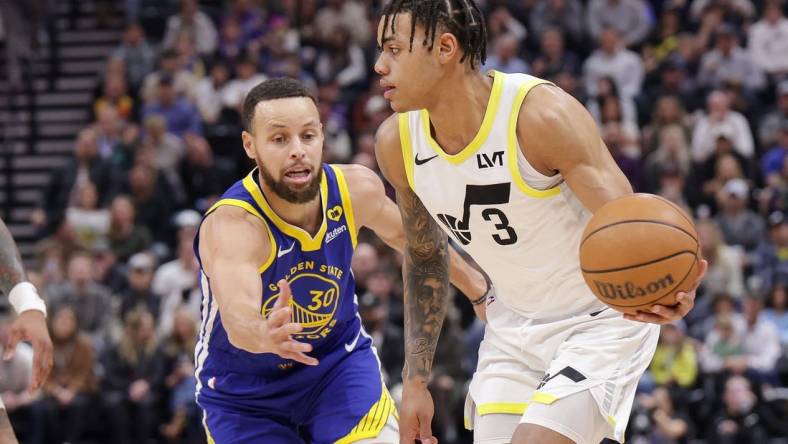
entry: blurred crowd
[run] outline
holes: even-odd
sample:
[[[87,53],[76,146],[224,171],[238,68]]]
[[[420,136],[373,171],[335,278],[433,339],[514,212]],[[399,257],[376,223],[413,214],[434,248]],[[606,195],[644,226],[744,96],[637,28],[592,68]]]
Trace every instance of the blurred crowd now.
[[[200,414],[194,403],[193,352],[200,312],[200,290],[192,243],[201,215],[230,184],[252,169],[240,144],[240,111],[245,94],[256,84],[275,75],[297,78],[315,90],[326,135],[324,157],[327,162],[362,164],[376,171],[374,130],[391,113],[374,73],[379,1],[363,0],[161,0],[126,0],[117,4],[99,0],[95,13],[124,15],[126,23],[119,46],[109,54],[89,108],[94,122],[79,132],[69,164],[55,171],[30,221],[40,234],[32,276],[50,305],[49,323],[55,346],[55,366],[48,384],[37,394],[24,393],[30,355],[23,349],[12,361],[0,363],[0,391],[23,442],[201,442]],[[640,383],[627,436],[634,444],[788,442],[788,114],[788,6],[781,0],[477,0],[488,18],[489,55],[482,69],[527,73],[549,79],[582,102],[595,118],[607,147],[637,191],[663,195],[696,217],[703,255],[711,264],[693,310],[683,322],[664,326],[651,367]],[[397,397],[403,358],[403,321],[400,258],[368,233],[362,233],[353,265],[362,318],[378,349],[387,383]],[[433,429],[446,444],[471,443],[471,434],[463,430],[462,406],[484,328],[462,296],[456,294],[437,351],[431,386],[437,407]]]

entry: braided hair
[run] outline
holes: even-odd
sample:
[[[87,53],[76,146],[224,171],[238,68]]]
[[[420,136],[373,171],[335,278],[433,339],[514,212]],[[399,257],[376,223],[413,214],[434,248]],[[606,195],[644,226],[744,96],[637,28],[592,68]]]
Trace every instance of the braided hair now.
[[[435,37],[439,31],[445,31],[455,35],[464,53],[459,63],[469,60],[472,68],[484,63],[486,58],[487,34],[483,14],[473,0],[390,0],[383,9],[382,13],[384,17],[383,39],[388,32],[394,33],[396,16],[401,13],[411,13],[410,49],[412,52],[416,25],[421,25],[425,30],[425,37],[422,44],[432,50]]]

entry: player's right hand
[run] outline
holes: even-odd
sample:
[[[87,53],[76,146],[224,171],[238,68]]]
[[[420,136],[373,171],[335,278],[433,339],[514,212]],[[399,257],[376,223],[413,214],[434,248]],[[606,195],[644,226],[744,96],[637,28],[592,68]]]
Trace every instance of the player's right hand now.
[[[413,444],[417,438],[424,444],[438,444],[438,440],[432,435],[431,428],[431,423],[434,413],[434,406],[432,397],[426,384],[416,382],[408,382],[406,381],[403,386],[403,393],[399,412],[400,444]]]
[[[308,365],[318,365],[318,360],[305,354],[313,349],[311,345],[294,340],[291,335],[299,333],[303,328],[300,324],[291,322],[291,310],[292,293],[288,282],[283,279],[277,282],[281,292],[265,323],[266,331],[263,336],[267,342],[265,351],[276,354],[284,359],[288,359]]]

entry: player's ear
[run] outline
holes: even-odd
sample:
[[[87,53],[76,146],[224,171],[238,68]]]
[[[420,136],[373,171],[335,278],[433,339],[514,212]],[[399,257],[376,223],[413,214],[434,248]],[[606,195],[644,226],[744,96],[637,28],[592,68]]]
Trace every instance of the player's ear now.
[[[256,157],[254,138],[252,134],[246,131],[242,131],[242,137],[243,147],[247,155],[251,159],[255,159]]]
[[[450,62],[456,57],[461,49],[456,36],[451,33],[442,33],[437,39],[436,43],[438,60],[442,65]]]

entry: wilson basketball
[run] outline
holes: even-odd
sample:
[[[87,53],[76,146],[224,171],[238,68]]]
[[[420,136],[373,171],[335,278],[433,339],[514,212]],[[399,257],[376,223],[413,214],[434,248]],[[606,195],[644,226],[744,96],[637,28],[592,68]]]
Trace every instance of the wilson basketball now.
[[[694,224],[684,211],[670,201],[651,194],[634,194],[608,202],[594,214],[583,233],[580,249],[580,264],[585,281],[596,296],[607,305],[619,311],[634,314],[638,311],[649,311],[653,305],[674,305],[676,292],[689,290],[697,279],[700,258],[698,237]]]

